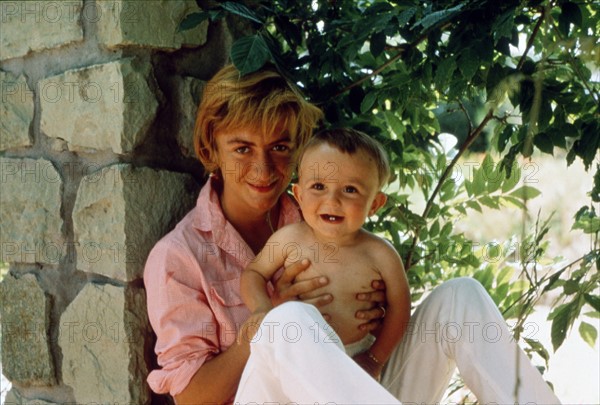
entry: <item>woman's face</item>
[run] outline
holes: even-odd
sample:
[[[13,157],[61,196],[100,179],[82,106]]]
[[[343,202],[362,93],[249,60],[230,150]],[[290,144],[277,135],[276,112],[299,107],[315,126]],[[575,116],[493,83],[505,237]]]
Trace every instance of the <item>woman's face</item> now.
[[[243,128],[234,130],[220,132],[215,134],[218,164],[223,182],[223,193],[220,199],[224,209],[259,214],[263,214],[273,207],[290,182],[294,166],[295,153],[293,140],[286,133],[276,133],[272,135],[266,135],[257,130]]]

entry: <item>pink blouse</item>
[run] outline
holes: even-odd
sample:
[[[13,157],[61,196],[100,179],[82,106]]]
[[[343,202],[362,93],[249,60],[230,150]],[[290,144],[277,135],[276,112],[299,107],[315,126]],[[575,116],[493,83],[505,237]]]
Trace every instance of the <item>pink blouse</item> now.
[[[182,392],[198,369],[208,360],[226,350],[235,340],[239,328],[250,315],[240,296],[240,274],[255,255],[233,226],[225,219],[214,184],[216,178],[211,178],[200,192],[196,206],[178,223],[176,227],[156,244],[150,253],[145,267],[144,280],[147,293],[147,308],[150,322],[157,336],[155,350],[161,369],[153,370],[148,377],[148,382],[152,390],[158,393],[169,393],[173,396]],[[281,210],[278,227],[301,220],[300,212],[291,198],[286,193],[280,198]]]

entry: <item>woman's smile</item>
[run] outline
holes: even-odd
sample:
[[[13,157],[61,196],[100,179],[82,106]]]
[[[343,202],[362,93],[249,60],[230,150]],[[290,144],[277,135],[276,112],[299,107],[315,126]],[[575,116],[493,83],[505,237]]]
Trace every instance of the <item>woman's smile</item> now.
[[[276,180],[271,181],[273,182],[263,183],[252,183],[248,182],[247,184],[254,190],[260,193],[267,193],[272,191],[277,188],[276,187],[278,181]]]

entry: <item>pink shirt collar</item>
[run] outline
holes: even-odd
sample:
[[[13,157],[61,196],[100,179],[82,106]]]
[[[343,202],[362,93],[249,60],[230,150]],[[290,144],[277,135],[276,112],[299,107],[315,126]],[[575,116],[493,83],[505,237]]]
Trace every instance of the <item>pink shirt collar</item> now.
[[[225,217],[221,208],[219,197],[217,190],[219,179],[212,174],[199,194],[192,224],[197,229],[203,232],[212,232],[214,242],[220,247],[225,250],[238,248],[242,244],[249,249],[249,248],[238,232]],[[293,199],[285,192],[280,198],[280,212],[277,229],[287,224],[299,222],[302,219],[299,208]]]

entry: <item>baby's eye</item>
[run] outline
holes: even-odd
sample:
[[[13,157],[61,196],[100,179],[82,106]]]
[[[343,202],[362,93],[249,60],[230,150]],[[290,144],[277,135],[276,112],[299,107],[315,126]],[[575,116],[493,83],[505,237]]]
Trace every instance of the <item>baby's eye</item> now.
[[[323,183],[315,183],[310,187],[316,190],[323,190],[324,188],[325,187]]]
[[[355,187],[351,186],[348,186],[344,187],[344,192],[349,193],[357,193],[358,191]]]

